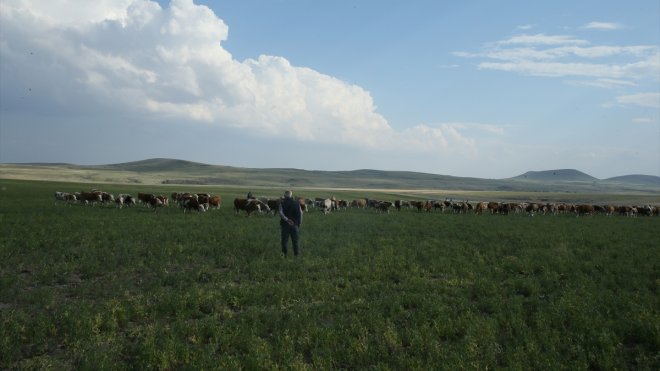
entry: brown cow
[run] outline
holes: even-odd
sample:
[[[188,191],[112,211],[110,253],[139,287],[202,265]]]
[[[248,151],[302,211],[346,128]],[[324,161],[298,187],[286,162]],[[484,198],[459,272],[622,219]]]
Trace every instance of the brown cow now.
[[[80,192],[80,196],[79,198],[81,202],[87,203],[91,203],[93,204],[97,202],[103,202],[103,200],[101,192],[95,191],[97,192]]]
[[[298,201],[302,211],[305,212],[309,211],[308,210],[307,202],[305,198],[298,198]]]
[[[497,202],[488,202],[487,205],[487,209],[491,212],[489,213],[494,214],[498,213],[501,205]]]
[[[365,199],[356,199],[352,201],[351,200],[350,206],[353,207],[361,208],[365,208],[367,204],[367,200]]]
[[[475,214],[480,215],[482,215],[484,210],[485,210],[489,209],[489,205],[493,203],[483,202],[478,202],[475,208]],[[493,212],[491,208],[491,213]]]
[[[234,210],[236,215],[238,215],[240,210],[245,210],[248,217],[254,212],[257,211],[259,212],[264,211],[269,212],[270,210],[267,204],[257,199],[253,199],[235,198],[234,201]]]
[[[212,208],[219,209],[222,203],[222,199],[221,196],[217,195],[213,195],[209,200],[209,206]]]
[[[138,202],[142,203],[148,206],[151,203],[152,199],[156,198],[157,197],[153,194],[139,192],[138,195]]]
[[[593,205],[589,205],[584,204],[580,205],[576,205],[575,210],[576,216],[585,215],[594,215],[595,211],[595,209]]]

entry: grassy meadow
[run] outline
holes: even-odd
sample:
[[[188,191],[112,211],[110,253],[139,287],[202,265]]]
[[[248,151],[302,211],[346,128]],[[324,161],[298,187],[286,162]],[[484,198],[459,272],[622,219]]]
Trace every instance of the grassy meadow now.
[[[113,206],[65,205],[54,201],[53,192],[89,190],[88,184],[0,180],[0,369],[396,369],[660,369],[660,260],[659,245],[660,218],[654,217],[497,216],[421,213],[411,210],[379,214],[372,210],[347,210],[325,215],[312,211],[305,215],[301,232],[302,258],[284,258],[280,254],[278,221],[270,216],[236,217],[231,209],[231,200],[246,193],[244,188],[122,185],[104,185],[101,189],[113,193],[204,191],[220,194],[226,200],[221,210],[188,214],[173,206],[154,211],[141,206],[119,210]],[[334,194],[345,199],[370,196],[358,190]],[[326,190],[298,191],[301,196],[331,195]],[[278,196],[278,189],[255,192]],[[392,199],[390,194],[376,194],[373,198]]]

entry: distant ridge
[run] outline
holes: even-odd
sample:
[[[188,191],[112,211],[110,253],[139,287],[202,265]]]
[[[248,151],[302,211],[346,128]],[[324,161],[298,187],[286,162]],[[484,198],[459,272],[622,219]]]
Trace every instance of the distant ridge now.
[[[290,168],[249,168],[207,164],[177,159],[154,158],[139,161],[101,165],[83,165],[46,163],[18,164],[0,164],[0,179],[48,180],[54,181],[93,183],[192,185],[211,185],[290,188],[346,188],[350,189],[433,190],[536,192],[577,192],[600,193],[640,192],[660,195],[660,177],[647,175],[628,175],[601,180],[574,169],[564,169],[541,171],[530,171],[513,178],[503,179],[490,179],[463,177],[406,171],[393,171],[369,169],[338,171],[309,170]]]
[[[216,165],[211,165],[195,162],[183,160],[162,158],[153,158],[138,161],[96,166],[101,168],[141,172],[167,172],[184,170],[187,171],[193,171],[203,169],[207,169]]]
[[[535,171],[530,171],[510,179],[519,180],[540,181],[547,182],[568,182],[583,181],[581,182],[597,181],[598,179],[580,171],[573,169],[556,169],[558,170]]]
[[[611,182],[632,184],[647,185],[651,185],[660,186],[660,177],[658,176],[645,175],[637,174],[630,175],[620,176],[605,179],[602,181]]]

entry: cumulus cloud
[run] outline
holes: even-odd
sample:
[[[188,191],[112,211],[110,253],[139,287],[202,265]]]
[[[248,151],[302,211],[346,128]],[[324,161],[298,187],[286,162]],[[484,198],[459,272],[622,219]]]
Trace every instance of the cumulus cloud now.
[[[285,57],[264,55],[242,61],[236,60],[223,46],[229,35],[228,25],[208,8],[194,4],[192,0],[174,0],[165,8],[150,0],[110,0],[81,2],[73,9],[68,1],[5,0],[0,5],[0,22],[3,26],[0,42],[3,78],[0,86],[5,110],[31,110],[35,108],[17,105],[18,93],[37,85],[41,95],[40,107],[45,110],[62,111],[72,114],[85,110],[99,114],[111,112],[124,114],[139,123],[141,117],[150,117],[152,122],[160,119],[188,123],[192,122],[241,130],[255,135],[288,137],[303,141],[373,148],[387,147],[442,152],[456,149],[461,153],[474,154],[474,140],[466,137],[456,125],[421,126],[402,131],[395,131],[378,111],[370,93],[361,87],[308,68],[294,66]]]

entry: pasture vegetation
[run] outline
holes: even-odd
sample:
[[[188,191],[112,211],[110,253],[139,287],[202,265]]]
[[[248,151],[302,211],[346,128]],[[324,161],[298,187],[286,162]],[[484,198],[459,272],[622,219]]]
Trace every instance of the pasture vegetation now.
[[[474,369],[497,368],[528,369],[660,369],[658,217],[491,216],[421,213],[411,210],[378,215],[372,210],[348,210],[325,215],[315,212],[306,213],[301,234],[302,259],[283,259],[279,251],[279,225],[271,216],[235,217],[229,201],[246,193],[240,188],[203,188],[222,195],[226,204],[218,211],[185,214],[175,206],[154,211],[143,207],[125,208],[55,204],[53,192],[88,190],[90,185],[0,180],[0,369],[344,369]],[[111,193],[149,191],[167,194],[186,187],[107,185],[102,189]],[[298,195],[315,197],[314,192],[299,191]],[[344,198],[366,196],[355,192]]]

